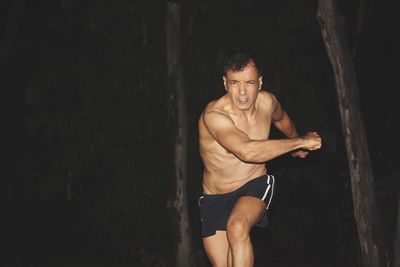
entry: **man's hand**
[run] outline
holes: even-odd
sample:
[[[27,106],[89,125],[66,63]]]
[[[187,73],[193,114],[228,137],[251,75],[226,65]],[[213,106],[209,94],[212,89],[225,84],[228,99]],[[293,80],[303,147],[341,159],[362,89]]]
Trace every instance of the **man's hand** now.
[[[310,150],[310,151],[319,149],[321,146],[321,137],[315,132],[309,132],[304,136],[302,137],[304,144],[302,147],[303,149]]]
[[[315,132],[308,132],[304,137],[303,135],[302,139],[304,143],[301,149],[300,149],[290,154],[294,157],[304,158],[310,153],[307,151],[311,151],[319,149],[321,146],[321,137]]]
[[[308,157],[306,156],[310,153],[308,151],[302,150],[298,150],[296,151],[291,153],[292,157],[296,158],[295,157],[303,158]]]

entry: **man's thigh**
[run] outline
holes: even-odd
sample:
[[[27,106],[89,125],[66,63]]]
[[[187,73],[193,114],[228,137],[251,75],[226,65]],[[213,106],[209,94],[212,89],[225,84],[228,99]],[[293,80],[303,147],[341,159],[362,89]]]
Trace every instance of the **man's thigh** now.
[[[203,244],[207,255],[211,262],[214,267],[218,267],[227,266],[227,262],[228,256],[229,245],[227,240],[226,231],[223,231],[217,230],[215,235],[204,238],[203,239]]]
[[[241,196],[237,201],[233,208],[228,221],[233,219],[237,216],[245,219],[249,227],[252,228],[264,215],[266,211],[266,203],[260,199],[252,196]]]

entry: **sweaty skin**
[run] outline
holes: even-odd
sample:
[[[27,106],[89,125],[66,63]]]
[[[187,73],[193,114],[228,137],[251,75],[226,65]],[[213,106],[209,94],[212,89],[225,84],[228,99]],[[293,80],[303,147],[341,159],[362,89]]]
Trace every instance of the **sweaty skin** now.
[[[275,97],[268,92],[260,91],[262,79],[258,77],[257,71],[250,63],[243,71],[239,72],[228,71],[226,79],[224,76],[224,82],[227,93],[218,100],[210,102],[201,115],[199,121],[200,154],[204,165],[203,184],[203,191],[207,194],[219,194],[233,191],[249,181],[266,173],[265,162],[285,153],[300,149],[314,150],[320,148],[321,140],[317,133],[311,132],[300,139],[294,125]],[[272,123],[290,139],[269,140],[270,127]],[[300,150],[292,153],[293,156],[304,158],[309,152]],[[238,81],[242,83],[237,87],[232,88],[227,82],[232,80]],[[248,81],[257,81],[257,87],[252,87],[244,83]]]
[[[208,194],[220,194],[234,191],[249,181],[263,175],[267,172],[265,162],[289,152],[295,157],[305,158],[309,151],[319,149],[321,145],[321,139],[316,132],[310,132],[299,138],[295,127],[288,115],[281,107],[276,98],[270,93],[261,90],[262,78],[258,74],[254,62],[250,61],[241,72],[228,70],[223,78],[226,94],[217,100],[210,102],[201,115],[199,121],[199,138],[200,154],[204,165],[203,182],[203,193]],[[250,196],[242,196],[236,202],[229,216],[226,227],[226,231],[217,230],[215,235],[203,238],[203,243],[207,256],[214,267],[249,267],[254,265],[254,255],[249,232],[265,212],[266,204],[260,199]],[[268,139],[271,123],[285,135],[288,139],[272,140]]]
[[[257,98],[256,109],[248,117],[241,114],[233,109],[230,99],[226,96],[210,103],[201,116],[199,121],[200,141],[200,153],[204,166],[203,185],[204,193],[209,194],[219,194],[233,191],[238,188],[251,179],[258,177],[266,173],[266,168],[264,162],[259,163],[255,162],[245,162],[245,155],[241,155],[238,146],[237,151],[228,151],[229,147],[224,148],[224,137],[229,138],[229,130],[243,139],[254,140],[268,139],[270,128],[270,124],[272,119],[273,99],[271,95],[265,92],[260,92]],[[220,133],[213,129],[208,129],[215,125],[222,128]],[[228,133],[223,132],[224,127]]]

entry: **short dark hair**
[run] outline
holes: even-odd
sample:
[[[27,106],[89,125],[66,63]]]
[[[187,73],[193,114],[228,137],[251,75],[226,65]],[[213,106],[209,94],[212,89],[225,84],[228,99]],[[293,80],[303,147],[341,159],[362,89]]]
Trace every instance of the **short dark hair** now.
[[[250,62],[250,61],[254,62],[258,75],[261,76],[262,72],[260,67],[258,63],[257,63],[255,59],[254,52],[240,48],[235,48],[230,51],[224,56],[222,68],[223,73],[226,77],[228,71],[230,70],[236,72],[242,71]]]

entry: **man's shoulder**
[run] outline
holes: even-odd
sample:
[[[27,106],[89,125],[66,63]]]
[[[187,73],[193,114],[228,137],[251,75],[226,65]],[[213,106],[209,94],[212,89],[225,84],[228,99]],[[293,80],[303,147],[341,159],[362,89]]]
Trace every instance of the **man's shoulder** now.
[[[211,121],[218,122],[219,120],[223,120],[227,119],[231,120],[231,119],[228,112],[226,110],[222,109],[219,107],[212,107],[208,109],[206,108],[204,112],[203,111],[203,116],[206,121]]]
[[[233,122],[228,113],[224,108],[224,105],[219,100],[214,100],[208,103],[201,115],[199,120],[199,124],[200,138],[201,142],[205,140],[214,140],[212,133],[217,129],[223,127],[229,127]]]
[[[258,97],[261,101],[268,102],[273,102],[275,98],[276,99],[274,95],[272,93],[265,91],[260,91]]]
[[[272,93],[264,91],[260,91],[258,96],[257,98],[258,106],[264,108],[262,109],[267,108],[267,110],[274,109],[274,108],[276,104],[276,98]]]
[[[226,110],[226,103],[225,99],[221,98],[216,100],[215,100],[208,103],[208,104],[204,110],[201,117],[202,121],[208,126],[215,125],[217,125],[224,122],[228,122],[226,120],[230,122],[233,120],[230,118],[228,110]]]
[[[227,115],[226,106],[226,100],[224,96],[220,98],[212,101],[208,103],[203,112],[203,114],[212,113],[216,113],[223,114]]]

